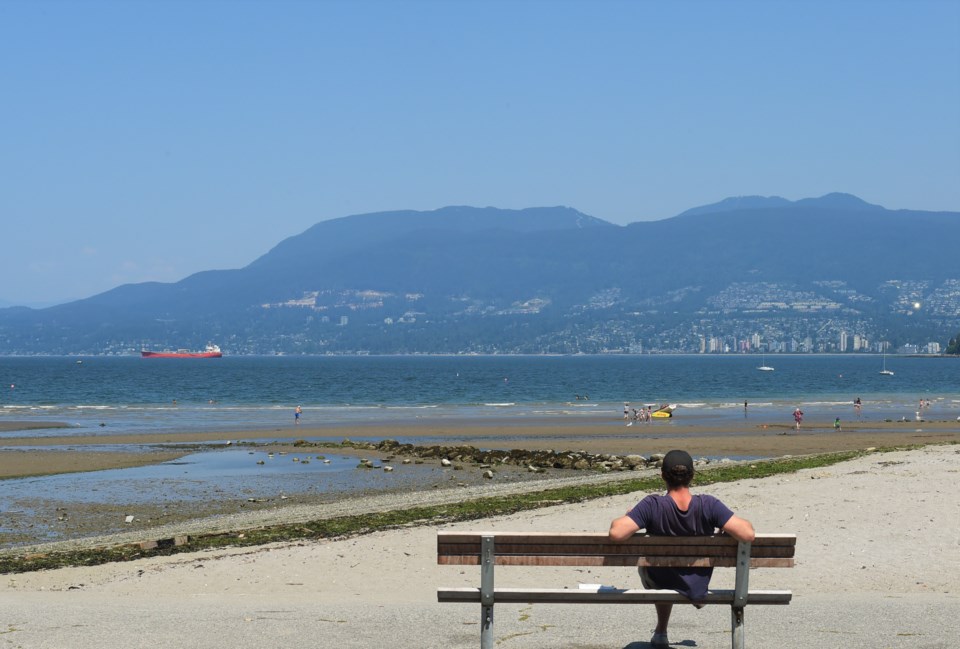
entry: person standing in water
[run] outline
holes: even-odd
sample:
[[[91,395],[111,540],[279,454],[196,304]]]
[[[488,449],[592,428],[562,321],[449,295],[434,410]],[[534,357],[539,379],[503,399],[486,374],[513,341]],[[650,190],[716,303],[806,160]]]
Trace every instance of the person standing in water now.
[[[800,425],[803,419],[804,414],[798,406],[794,411],[793,415],[796,425],[796,430],[800,430]]]
[[[298,405],[295,409],[295,424],[298,425],[300,424],[300,418],[302,413],[302,409],[300,405]]]

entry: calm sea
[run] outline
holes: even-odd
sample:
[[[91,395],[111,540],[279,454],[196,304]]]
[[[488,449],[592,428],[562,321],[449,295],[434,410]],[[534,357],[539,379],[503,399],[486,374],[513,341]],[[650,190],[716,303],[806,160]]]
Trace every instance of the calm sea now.
[[[760,356],[672,356],[230,357],[219,359],[142,359],[138,357],[62,357],[0,358],[0,421],[60,421],[72,425],[67,434],[268,428],[293,423],[293,408],[302,405],[304,425],[460,420],[487,421],[607,416],[618,420],[624,403],[679,403],[677,417],[702,420],[742,417],[744,400],[753,412],[783,413],[785,420],[796,405],[809,414],[850,416],[852,399],[862,398],[865,417],[912,417],[921,397],[934,403],[927,415],[935,419],[960,417],[960,359],[887,356],[885,363],[895,376],[881,376],[882,358],[863,355],[767,355],[766,364],[776,367],[774,372],[759,372]],[[29,435],[63,435],[65,430],[39,430]],[[21,436],[23,432],[6,432],[2,436]]]

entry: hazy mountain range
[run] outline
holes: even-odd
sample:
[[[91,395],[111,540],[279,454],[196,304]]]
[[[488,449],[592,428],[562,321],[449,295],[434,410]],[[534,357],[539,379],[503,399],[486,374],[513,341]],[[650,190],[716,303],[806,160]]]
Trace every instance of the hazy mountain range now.
[[[619,226],[565,207],[508,210],[451,206],[430,212],[401,211],[356,215],[320,222],[299,235],[287,239],[243,269],[200,272],[178,282],[125,285],[83,300],[44,309],[0,308],[0,353],[122,353],[150,347],[193,347],[216,341],[229,353],[392,353],[490,351],[599,351],[639,344],[648,347],[656,329],[695,333],[707,321],[793,318],[842,320],[872,336],[895,336],[900,329],[946,338],[956,335],[960,312],[951,306],[954,281],[960,294],[960,212],[891,211],[846,194],[830,194],[821,198],[792,201],[777,197],[739,197],[692,209],[670,219]],[[603,341],[602,328],[616,328],[616,335]],[[937,308],[903,308],[915,302]]]

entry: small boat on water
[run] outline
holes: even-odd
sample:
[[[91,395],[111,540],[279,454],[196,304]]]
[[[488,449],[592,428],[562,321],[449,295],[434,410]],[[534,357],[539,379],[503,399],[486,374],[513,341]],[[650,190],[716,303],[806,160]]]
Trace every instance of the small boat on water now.
[[[677,405],[675,404],[667,404],[659,405],[653,404],[649,406],[650,411],[650,416],[653,418],[669,418],[673,416],[673,412]]]
[[[762,355],[762,359],[761,366],[757,367],[756,369],[760,371],[774,371],[775,369],[774,367],[766,365],[765,360],[765,355],[766,354]]]
[[[884,354],[883,357],[883,362],[882,369],[879,373],[882,375],[890,376],[894,376],[894,372],[892,370],[888,370],[886,367],[885,362],[886,354]]]
[[[218,358],[222,357],[221,349],[216,345],[210,345],[208,344],[203,351],[193,351],[186,349],[179,349],[175,351],[168,350],[162,351],[150,351],[145,349],[141,351],[142,358]]]

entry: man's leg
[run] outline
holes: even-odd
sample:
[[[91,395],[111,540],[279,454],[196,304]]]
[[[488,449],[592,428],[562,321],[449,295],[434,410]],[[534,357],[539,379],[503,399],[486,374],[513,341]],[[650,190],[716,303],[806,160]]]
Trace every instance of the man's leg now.
[[[665,635],[667,634],[667,629],[673,606],[672,604],[655,604],[657,615],[657,625],[655,629],[655,633],[661,633]]]
[[[655,604],[657,615],[657,624],[651,642],[651,646],[655,649],[668,649],[669,645],[668,643],[667,628],[673,605],[671,604]],[[639,567],[639,573],[643,587],[649,590],[657,589],[658,585],[653,580],[650,576],[645,567]]]

